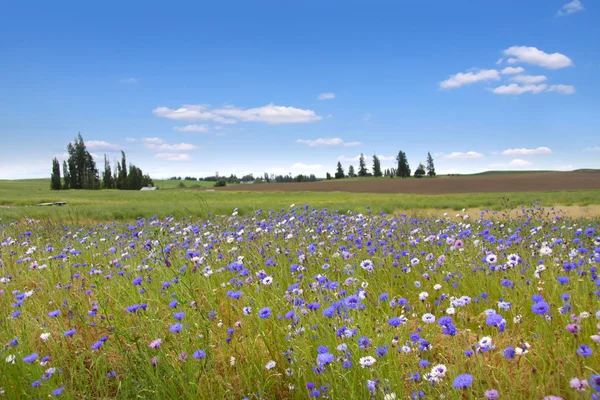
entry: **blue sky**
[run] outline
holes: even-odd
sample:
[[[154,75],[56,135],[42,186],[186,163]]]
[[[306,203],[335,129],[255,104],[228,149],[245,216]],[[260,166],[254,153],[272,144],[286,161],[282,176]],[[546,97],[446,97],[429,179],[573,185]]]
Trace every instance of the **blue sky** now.
[[[128,159],[155,177],[222,174],[303,173],[324,176],[340,159],[346,169],[362,151],[367,156],[377,153],[387,168],[400,149],[405,151],[413,169],[432,152],[438,172],[474,172],[492,169],[549,169],[600,168],[600,9],[597,1],[585,0],[551,0],[480,2],[470,0],[372,1],[347,1],[305,0],[301,2],[262,1],[180,2],[173,4],[161,2],[8,2],[0,14],[0,178],[48,177],[53,156],[63,158],[66,145],[80,131],[92,153],[116,159],[118,148],[126,151]]]

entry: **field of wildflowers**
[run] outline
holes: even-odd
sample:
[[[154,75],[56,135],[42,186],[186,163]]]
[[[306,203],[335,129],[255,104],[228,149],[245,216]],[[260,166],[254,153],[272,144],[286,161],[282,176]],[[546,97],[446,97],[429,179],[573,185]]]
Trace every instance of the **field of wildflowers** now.
[[[19,399],[49,397],[80,398],[334,399],[558,399],[598,398],[600,394],[600,277],[600,223],[588,219],[571,220],[535,206],[510,219],[493,212],[459,218],[416,218],[372,212],[368,208],[362,213],[291,206],[284,209],[204,218],[148,218],[129,223],[67,225],[27,220],[0,225],[0,398]]]

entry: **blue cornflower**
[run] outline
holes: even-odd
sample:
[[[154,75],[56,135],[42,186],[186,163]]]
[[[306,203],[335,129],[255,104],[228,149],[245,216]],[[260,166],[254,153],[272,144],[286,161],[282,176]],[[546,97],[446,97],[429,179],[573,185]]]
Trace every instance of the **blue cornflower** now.
[[[139,285],[143,282],[143,278],[140,276],[137,277],[132,280],[132,284],[135,285]]]
[[[52,393],[53,396],[57,397],[62,395],[64,388],[64,386],[62,386],[58,388],[53,390]]]
[[[98,341],[94,343],[91,347],[92,350],[97,350],[103,345],[103,341]]]
[[[388,324],[393,327],[396,327],[404,323],[403,319],[399,317],[393,317],[389,319]]]
[[[40,387],[41,385],[41,381],[39,380],[37,380],[31,383],[31,387]]]
[[[317,353],[320,354],[324,354],[329,352],[329,348],[326,346],[319,346],[317,349]]]
[[[533,313],[538,314],[546,314],[550,309],[549,305],[544,301],[539,301],[532,306],[532,309]]]
[[[259,311],[259,317],[264,319],[269,317],[270,315],[271,317],[271,310],[269,307],[265,307]]]
[[[176,308],[178,304],[178,301],[177,300],[173,300],[169,303],[169,307],[172,308]]]
[[[513,347],[509,346],[504,351],[504,355],[506,359],[513,359],[515,356],[515,350]]]
[[[177,323],[170,325],[170,331],[174,333],[179,333],[182,329],[183,327],[181,323]]]
[[[23,362],[27,363],[31,363],[35,361],[38,357],[38,355],[37,353],[33,353],[23,358]]]
[[[73,328],[69,330],[64,332],[64,336],[66,337],[70,337],[74,335],[76,333],[76,329],[74,328]]]
[[[580,355],[584,357],[588,357],[592,355],[593,353],[592,349],[588,346],[584,344],[581,344],[576,352]]]
[[[448,316],[443,316],[437,321],[439,325],[444,326],[451,324],[452,324],[453,320],[452,317]]]
[[[334,361],[335,359],[334,355],[330,353],[322,353],[317,356],[317,362],[320,364],[325,365],[330,363]]]
[[[557,280],[560,284],[564,284],[563,285],[569,282],[569,278],[565,276],[559,276],[558,278],[557,276]]]
[[[537,303],[543,300],[543,297],[542,296],[538,294],[534,294],[532,297],[532,301],[536,303]]]
[[[56,310],[48,312],[48,316],[52,317],[56,317],[60,315],[61,313],[60,309],[56,309]]]
[[[174,318],[180,321],[185,317],[185,313],[183,312],[177,312],[173,314]]]
[[[197,359],[202,359],[206,357],[206,354],[204,350],[197,350],[193,352],[193,357]]]
[[[472,385],[473,379],[471,375],[469,374],[462,374],[460,375],[459,375],[454,379],[453,386],[454,387],[458,389],[469,387]]]

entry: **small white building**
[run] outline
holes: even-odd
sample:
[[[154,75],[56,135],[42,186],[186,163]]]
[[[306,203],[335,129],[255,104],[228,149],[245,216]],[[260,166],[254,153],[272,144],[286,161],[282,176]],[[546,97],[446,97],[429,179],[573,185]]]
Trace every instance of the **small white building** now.
[[[150,186],[146,186],[148,187],[143,187],[139,190],[144,191],[150,191],[159,190],[159,188],[158,187]]]

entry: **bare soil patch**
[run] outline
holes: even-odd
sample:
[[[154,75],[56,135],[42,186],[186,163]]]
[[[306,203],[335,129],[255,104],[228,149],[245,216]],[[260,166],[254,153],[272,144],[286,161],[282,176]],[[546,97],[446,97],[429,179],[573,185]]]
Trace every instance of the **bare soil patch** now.
[[[411,194],[435,194],[486,193],[580,190],[589,190],[600,189],[600,172],[541,172],[537,173],[507,174],[428,178],[416,179],[387,178],[356,180],[334,180],[308,183],[270,183],[214,188],[218,191],[249,191],[270,192],[274,191],[287,192],[339,192],[362,193]]]

